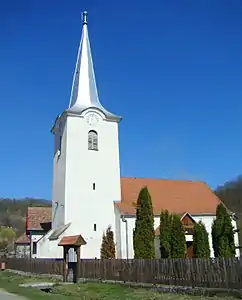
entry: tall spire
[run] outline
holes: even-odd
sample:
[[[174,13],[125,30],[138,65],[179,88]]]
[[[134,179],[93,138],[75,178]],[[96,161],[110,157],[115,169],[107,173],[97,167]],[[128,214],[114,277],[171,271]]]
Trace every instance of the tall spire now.
[[[107,118],[118,120],[121,118],[107,111],[100,103],[97,89],[94,69],[93,64],[89,39],[88,33],[87,18],[88,13],[85,10],[82,14],[82,33],[81,40],[78,52],[77,61],[73,81],[72,87],[69,107],[67,111],[78,113],[82,113],[85,109],[90,108],[96,108],[100,110],[105,114]]]

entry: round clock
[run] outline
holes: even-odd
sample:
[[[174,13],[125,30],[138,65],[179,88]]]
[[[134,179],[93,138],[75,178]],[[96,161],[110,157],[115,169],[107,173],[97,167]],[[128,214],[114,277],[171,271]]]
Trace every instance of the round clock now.
[[[98,123],[99,122],[99,118],[97,114],[93,113],[91,113],[87,115],[86,120],[89,125],[94,125]]]

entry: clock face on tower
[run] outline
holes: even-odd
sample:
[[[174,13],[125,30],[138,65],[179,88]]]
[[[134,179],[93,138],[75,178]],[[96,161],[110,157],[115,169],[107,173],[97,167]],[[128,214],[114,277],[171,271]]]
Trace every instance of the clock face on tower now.
[[[99,121],[99,117],[96,113],[92,112],[88,114],[87,114],[86,118],[86,122],[90,125],[94,125],[98,123]]]

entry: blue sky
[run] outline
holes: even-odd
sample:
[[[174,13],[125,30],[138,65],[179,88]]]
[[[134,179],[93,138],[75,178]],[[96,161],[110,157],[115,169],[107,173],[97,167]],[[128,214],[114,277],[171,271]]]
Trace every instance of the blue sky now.
[[[100,99],[103,105],[113,112],[123,116],[123,120],[120,124],[120,155],[122,176],[152,177],[199,180],[205,181],[213,188],[227,180],[232,179],[242,172],[242,21],[241,17],[242,1],[208,0],[194,0],[106,1],[56,0],[30,1],[10,0],[0,4],[0,35],[1,39],[0,56],[1,137],[0,158],[0,197],[43,197],[51,200],[53,140],[50,130],[57,115],[68,106],[72,79],[81,31],[80,13],[86,8],[89,13],[89,31]]]

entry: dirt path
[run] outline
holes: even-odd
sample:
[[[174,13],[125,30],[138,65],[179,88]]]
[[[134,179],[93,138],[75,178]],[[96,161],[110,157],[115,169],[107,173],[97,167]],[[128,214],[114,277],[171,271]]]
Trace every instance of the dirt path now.
[[[26,298],[13,294],[11,294],[1,289],[0,290],[0,299],[3,300],[27,300]]]

